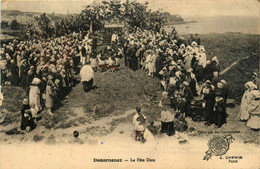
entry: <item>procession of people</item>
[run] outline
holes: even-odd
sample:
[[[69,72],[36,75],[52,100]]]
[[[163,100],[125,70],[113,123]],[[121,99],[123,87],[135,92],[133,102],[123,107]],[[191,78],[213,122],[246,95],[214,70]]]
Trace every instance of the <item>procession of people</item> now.
[[[29,130],[24,123],[26,122],[31,129],[35,128],[37,121],[43,112],[53,116],[53,108],[55,104],[65,98],[68,93],[77,82],[78,75],[83,86],[84,93],[90,91],[93,86],[94,75],[96,71],[110,70],[111,72],[119,70],[119,63],[120,59],[124,59],[125,65],[134,71],[140,69],[153,78],[159,78],[161,81],[161,90],[163,94],[163,98],[158,106],[162,106],[160,132],[165,133],[169,136],[174,135],[176,129],[182,132],[187,130],[187,123],[185,118],[190,117],[194,120],[200,118],[204,120],[207,126],[214,124],[219,128],[225,123],[228,115],[226,109],[228,94],[228,83],[220,76],[220,67],[217,56],[210,58],[206,56],[206,51],[202,42],[197,33],[195,36],[191,35],[187,42],[183,37],[178,35],[174,27],[171,32],[146,30],[135,27],[132,29],[126,29],[122,32],[114,32],[111,39],[111,45],[103,47],[102,50],[97,49],[95,37],[89,30],[85,35],[81,32],[55,38],[50,38],[43,40],[14,41],[7,44],[3,44],[1,50],[1,85],[9,84],[15,86],[21,86],[27,93],[28,97],[24,101],[24,105],[22,111],[22,130]],[[257,120],[258,115],[248,115],[251,113],[248,109],[251,100],[259,98],[256,92],[251,92],[252,90],[259,89],[259,81],[255,72],[252,81],[246,85],[247,90],[242,98],[240,114],[241,114],[240,120],[248,120],[247,125],[252,128],[259,128]],[[140,135],[143,136],[146,117],[140,113],[141,108],[137,108],[137,116],[133,118],[136,130],[136,140],[140,140]],[[153,120],[147,125],[154,129]],[[196,113],[194,107],[199,107],[200,113]],[[157,133],[154,130],[150,133]]]
[[[205,48],[197,33],[195,36],[191,35],[187,42],[173,30],[170,34],[162,30],[162,33],[143,30],[137,28],[130,32],[124,31],[123,41],[124,47],[125,65],[134,70],[142,69],[146,72],[148,76],[161,78],[161,86],[163,97],[159,105],[162,107],[161,118],[160,133],[165,133],[169,136],[174,135],[176,129],[183,132],[188,128],[185,118],[190,116],[194,120],[199,116],[207,122],[203,123],[208,126],[214,124],[218,129],[227,122],[228,113],[226,110],[228,94],[228,84],[220,75],[220,67],[217,56],[213,56],[211,60],[207,58]],[[248,120],[247,126],[253,129],[260,129],[259,111],[258,107],[259,101],[259,80],[256,73],[254,72],[252,81],[248,82],[250,86],[246,85],[247,89],[242,99],[240,112],[241,116],[241,120]],[[200,107],[198,114],[193,107]],[[248,103],[252,106],[251,111],[248,109]],[[140,127],[136,131],[140,136]],[[146,124],[143,120],[138,124]],[[142,131],[144,134],[145,127]],[[136,113],[141,117],[140,113]],[[136,125],[136,121],[133,123]],[[250,112],[251,114],[249,119]]]

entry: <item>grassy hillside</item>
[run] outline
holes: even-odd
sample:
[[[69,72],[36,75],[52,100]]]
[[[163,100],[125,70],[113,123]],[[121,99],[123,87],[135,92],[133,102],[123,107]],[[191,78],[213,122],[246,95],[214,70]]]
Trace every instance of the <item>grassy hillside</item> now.
[[[238,33],[226,33],[224,34],[215,34],[201,35],[201,39],[205,47],[207,52],[207,56],[210,58],[217,56],[220,64],[221,70],[223,70],[229,66],[234,62],[240,59],[244,58],[248,56],[248,59],[242,60],[223,75],[223,79],[225,79],[228,83],[230,88],[230,92],[229,97],[235,99],[239,101],[242,97],[244,90],[244,84],[251,79],[251,73],[255,71],[259,73],[259,57],[260,49],[259,51],[260,35],[249,35]]]
[[[72,132],[77,129],[81,134],[81,138],[87,139],[91,136],[102,136],[113,132],[119,124],[126,126],[132,126],[132,119],[135,106],[141,106],[145,115],[158,123],[160,120],[160,109],[157,104],[161,98],[161,93],[159,87],[159,79],[147,76],[142,70],[134,71],[122,66],[119,72],[96,72],[94,82],[95,89],[85,94],[81,84],[76,85],[64,100],[58,105],[58,109],[54,110],[54,116],[49,116],[45,110],[41,113],[43,118],[39,123],[37,129],[25,135],[20,134],[16,131],[20,124],[20,114],[19,110],[26,93],[18,87],[4,86],[3,88],[4,100],[2,108],[6,109],[5,114],[5,120],[1,123],[2,131],[0,134],[0,141],[8,141],[12,142],[16,139],[22,141],[32,140],[36,142],[44,140],[48,143],[56,140],[58,142],[71,142],[68,139],[72,138]],[[218,56],[222,71],[234,62],[246,56],[250,56],[246,59],[242,60],[223,75],[223,78],[228,82],[230,91],[229,98],[234,98],[240,102],[244,89],[244,83],[250,79],[251,72],[258,70],[259,64],[259,56],[256,54],[259,53],[259,36],[239,34],[226,33],[224,34],[210,34],[201,36],[209,57]],[[229,100],[229,103],[236,106],[227,108],[229,116],[228,121],[220,130],[225,131],[239,130],[239,134],[235,137],[246,143],[252,143],[259,144],[259,139],[256,132],[251,130],[237,119],[239,107],[234,100]],[[202,122],[193,122],[188,118],[188,125],[193,127],[197,130],[205,131],[209,132],[215,130],[214,126],[205,127]],[[124,130],[120,128],[120,135]],[[128,128],[124,131],[130,132]],[[125,113],[131,109],[131,112]],[[129,137],[129,133],[125,137]],[[209,137],[208,133],[205,137]],[[198,136],[203,138],[203,135]]]
[[[239,101],[241,98],[244,91],[244,83],[250,80],[251,76],[250,76],[253,71],[259,71],[259,35],[250,35],[235,33],[227,33],[223,34],[214,34],[200,35],[201,40],[206,49],[208,59],[214,56],[218,56],[221,69],[222,71],[229,66],[234,62],[249,55],[249,58],[241,61],[233,67],[222,76],[228,83],[230,88],[230,92],[229,97],[235,99]],[[145,85],[148,81],[147,77],[138,71],[140,73],[129,71],[125,69],[117,73],[113,73],[113,77],[106,77],[106,73],[99,75],[102,76],[100,84],[102,87],[102,91],[100,91],[100,95],[102,95],[102,99],[100,101],[104,100],[104,103],[108,103],[109,109],[113,109],[113,107],[118,107],[119,105],[113,103],[112,100],[113,94],[117,95],[118,101],[123,102],[124,98],[127,97],[126,103],[130,103],[135,98],[133,98],[135,94],[140,95],[140,91],[147,92],[142,87],[149,89],[156,87],[154,86],[147,87],[149,84]],[[123,91],[116,90],[117,88],[122,87],[121,83],[118,83],[119,87],[112,86],[111,91],[107,85],[116,80],[117,82],[129,80],[127,82],[130,86],[134,85],[132,90],[137,90],[133,93],[127,90],[123,93],[119,93]],[[9,93],[9,87],[3,89],[5,96],[8,100],[9,105],[17,104],[17,96]],[[140,81],[145,82],[136,86],[131,83],[137,83],[136,78]],[[19,88],[12,88],[12,92],[17,93],[14,91],[21,92]],[[16,110],[17,105],[11,109]],[[184,36],[187,40],[188,35]],[[100,99],[97,97],[96,101]]]
[[[228,33],[218,34],[213,33],[209,34],[202,34],[198,36],[201,38],[201,43],[205,46],[206,52],[208,59],[210,59],[215,56],[217,56],[219,60],[221,69],[222,70],[226,68],[234,62],[238,60],[247,56],[250,56],[259,55],[259,51],[260,35],[253,35],[238,33]],[[184,35],[185,39],[188,39],[189,35]]]
[[[229,83],[230,92],[229,97],[237,100],[238,102],[241,99],[244,91],[244,84],[251,79],[251,73],[255,71],[259,72],[260,35],[251,35],[239,33],[231,33],[217,34],[211,33],[213,34],[205,34],[199,35],[201,39],[202,44],[204,45],[206,50],[207,58],[210,59],[215,56],[217,56],[219,61],[221,70],[223,70],[228,67],[234,62],[248,56],[249,58],[241,61],[224,74],[221,76]],[[190,35],[185,35],[186,40]]]
[[[210,58],[217,56],[219,59],[220,65],[222,71],[224,69],[237,60],[243,58],[247,56],[254,56],[259,55],[259,41],[260,35],[250,35],[238,33],[226,33],[222,34],[214,34],[200,35],[201,39],[202,42],[206,49],[207,55]],[[243,66],[249,67],[252,65],[245,65]],[[254,63],[259,65],[259,62]],[[258,65],[257,67],[254,68],[258,68]]]

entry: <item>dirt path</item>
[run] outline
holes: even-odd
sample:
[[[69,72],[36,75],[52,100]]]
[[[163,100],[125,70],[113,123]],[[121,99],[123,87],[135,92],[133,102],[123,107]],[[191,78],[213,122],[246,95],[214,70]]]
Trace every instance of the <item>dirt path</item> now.
[[[239,63],[241,61],[249,58],[251,56],[247,56],[245,57],[240,59],[234,62],[229,66],[225,69],[220,72],[220,75],[222,75],[226,73],[228,71],[233,67]]]

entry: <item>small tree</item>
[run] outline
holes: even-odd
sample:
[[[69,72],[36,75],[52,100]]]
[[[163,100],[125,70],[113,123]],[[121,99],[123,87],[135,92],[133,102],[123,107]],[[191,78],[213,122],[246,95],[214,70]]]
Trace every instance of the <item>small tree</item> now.
[[[16,19],[12,20],[12,21],[10,25],[10,28],[13,30],[18,30],[20,28],[20,24],[18,23]]]
[[[39,33],[36,27],[31,23],[27,23],[24,27],[22,31],[23,31],[24,38],[26,39],[30,39],[39,38]]]
[[[9,26],[9,22],[4,20],[1,22],[1,28],[8,28]]]
[[[37,22],[39,27],[43,34],[42,36],[45,38],[51,37],[54,33],[55,32],[54,25],[52,23],[51,17],[50,19],[46,14],[47,13],[45,13],[41,14],[38,18],[38,16],[34,17]]]

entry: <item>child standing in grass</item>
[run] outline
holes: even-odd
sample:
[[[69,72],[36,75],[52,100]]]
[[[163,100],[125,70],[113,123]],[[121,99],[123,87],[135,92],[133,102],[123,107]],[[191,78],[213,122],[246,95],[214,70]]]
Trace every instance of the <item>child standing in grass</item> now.
[[[23,102],[23,104],[21,110],[21,115],[22,119],[21,120],[21,124],[20,129],[22,130],[26,130],[28,132],[34,129],[35,128],[35,124],[33,118],[31,110],[33,110],[30,107],[28,99],[24,99]]]

